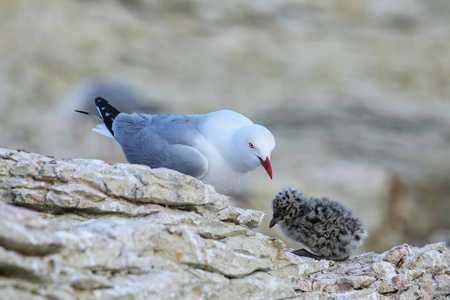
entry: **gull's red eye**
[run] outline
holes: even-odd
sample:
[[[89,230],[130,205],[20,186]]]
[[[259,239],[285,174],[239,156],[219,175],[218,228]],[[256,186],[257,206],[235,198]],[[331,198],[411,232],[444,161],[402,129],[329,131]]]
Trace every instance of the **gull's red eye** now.
[[[249,147],[252,149],[254,149],[254,145],[251,143],[249,143]]]

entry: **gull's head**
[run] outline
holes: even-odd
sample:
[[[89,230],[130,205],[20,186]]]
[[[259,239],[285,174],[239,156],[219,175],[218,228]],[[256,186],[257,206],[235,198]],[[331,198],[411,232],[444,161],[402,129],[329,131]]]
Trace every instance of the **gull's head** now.
[[[270,155],[276,144],[272,133],[266,128],[259,125],[253,124],[241,128],[236,132],[235,141],[238,145],[238,152],[240,164],[249,171],[253,170],[262,165],[271,179],[272,177],[272,169],[270,161]]]
[[[276,224],[284,219],[288,215],[291,210],[293,206],[294,201],[299,201],[299,198],[302,194],[296,190],[292,189],[284,189],[279,192],[274,198],[272,202],[273,216],[268,227],[271,228]]]

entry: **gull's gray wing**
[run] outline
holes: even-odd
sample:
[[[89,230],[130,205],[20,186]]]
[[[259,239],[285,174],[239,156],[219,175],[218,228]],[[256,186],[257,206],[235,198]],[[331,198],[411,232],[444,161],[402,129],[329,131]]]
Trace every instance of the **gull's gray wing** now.
[[[193,147],[198,141],[204,138],[198,129],[198,118],[195,116],[173,115],[159,115],[127,114],[121,113],[116,118],[113,124],[114,137],[121,146],[129,163],[144,164],[154,168],[158,168],[163,167],[176,170],[183,173],[196,177],[201,177],[208,171],[208,162],[205,156]]]

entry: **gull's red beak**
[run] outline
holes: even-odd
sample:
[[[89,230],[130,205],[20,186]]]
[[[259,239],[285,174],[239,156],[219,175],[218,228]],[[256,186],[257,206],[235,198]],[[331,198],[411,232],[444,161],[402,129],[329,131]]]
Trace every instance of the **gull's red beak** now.
[[[264,168],[271,179],[272,179],[272,169],[271,165],[270,160],[267,156],[266,159],[267,160],[264,160],[258,156],[259,159],[261,164]]]

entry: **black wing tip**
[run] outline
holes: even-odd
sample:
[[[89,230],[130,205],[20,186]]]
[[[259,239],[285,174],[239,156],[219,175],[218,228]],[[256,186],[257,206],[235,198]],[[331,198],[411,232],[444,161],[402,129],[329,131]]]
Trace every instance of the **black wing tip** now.
[[[101,97],[96,97],[95,99],[95,103],[97,106],[100,105],[105,104],[110,105],[108,101],[105,99]]]
[[[95,100],[95,104],[100,115],[102,119],[106,126],[113,136],[114,136],[114,132],[112,128],[115,118],[121,113],[116,108],[111,105],[108,101],[101,97],[96,97]]]
[[[117,114],[121,113],[105,99],[101,97],[97,97],[96,99],[95,97],[95,104],[99,110],[99,111],[103,118],[105,117],[102,112],[103,111],[107,110],[108,112],[113,114],[112,118],[114,118]]]
[[[89,113],[85,111],[77,110],[73,110],[76,112],[84,114],[89,115]]]

